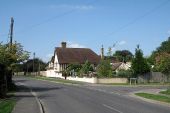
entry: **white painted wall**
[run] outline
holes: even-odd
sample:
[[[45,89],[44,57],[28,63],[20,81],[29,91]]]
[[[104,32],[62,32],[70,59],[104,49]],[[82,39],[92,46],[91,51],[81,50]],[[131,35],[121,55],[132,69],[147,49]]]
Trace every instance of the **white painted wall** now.
[[[58,60],[57,54],[55,52],[54,65],[54,70],[57,72],[61,71],[60,70],[60,66]]]
[[[67,77],[67,80],[71,80],[84,82],[93,83],[97,83],[97,78],[93,77],[92,78],[82,77],[83,78],[75,77]]]

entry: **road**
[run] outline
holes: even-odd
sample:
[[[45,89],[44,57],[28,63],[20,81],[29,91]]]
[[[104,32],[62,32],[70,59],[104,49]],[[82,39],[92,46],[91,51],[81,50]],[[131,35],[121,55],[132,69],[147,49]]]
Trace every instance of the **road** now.
[[[28,78],[22,77],[17,77],[19,78],[14,78],[14,80],[18,85],[18,83],[23,85],[31,89],[37,97],[37,98],[41,100],[43,106],[45,111],[45,113],[170,113],[170,107],[165,106],[157,104],[155,104],[143,101],[139,99],[134,98],[127,95],[122,95],[112,92],[100,90],[94,88],[94,86],[91,88],[86,86],[82,86],[68,85],[54,83],[46,81],[34,80]]]

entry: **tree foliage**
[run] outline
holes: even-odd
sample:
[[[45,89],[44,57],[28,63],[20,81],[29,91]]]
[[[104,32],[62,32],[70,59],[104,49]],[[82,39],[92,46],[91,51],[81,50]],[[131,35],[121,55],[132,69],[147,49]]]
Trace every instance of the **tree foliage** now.
[[[170,38],[169,36],[168,40],[162,42],[160,46],[154,51],[153,50],[151,57],[150,55],[150,60],[153,65],[154,65],[153,71],[161,71],[162,73],[162,68],[160,68],[160,65],[164,65],[161,63],[166,63],[161,61],[163,61],[167,58],[170,57]]]
[[[93,71],[93,67],[89,61],[88,60],[82,65],[81,72],[84,74],[89,74],[90,71]]]
[[[159,67],[160,71],[164,74],[168,76],[170,75],[170,57],[167,57],[162,59],[160,64]]]
[[[138,76],[137,75],[146,73],[150,71],[150,67],[147,62],[145,58],[143,56],[143,52],[142,51],[139,47],[139,45],[138,45],[135,51],[135,55],[133,60],[132,61],[132,67],[131,67],[134,73],[134,76]]]
[[[41,59],[37,58],[33,59],[30,59],[22,65],[24,66],[20,68],[23,68],[23,71],[26,72],[33,72],[33,62],[34,64],[34,72],[38,72],[40,68],[40,71],[45,71],[46,69],[47,63],[43,62]]]
[[[133,56],[133,54],[128,50],[124,50],[120,51],[122,50],[119,50],[115,51],[116,52],[112,55],[114,56],[119,60],[117,61],[123,62],[127,62],[132,60]]]
[[[25,51],[23,48],[23,46],[19,43],[15,42],[15,43],[11,45],[13,46],[9,46],[9,44],[4,44],[0,43],[0,63],[1,67],[0,78],[0,90],[3,91],[1,90],[5,91],[2,88],[2,84],[6,83],[4,84],[6,85],[8,89],[10,89],[12,85],[12,74],[15,69],[16,65],[17,65],[24,61],[28,59],[29,56],[29,52]],[[0,92],[0,96],[2,95]]]
[[[97,71],[96,69],[98,77],[111,77],[112,75],[112,68],[110,64],[110,61],[108,60],[101,60],[101,61],[97,67]]]

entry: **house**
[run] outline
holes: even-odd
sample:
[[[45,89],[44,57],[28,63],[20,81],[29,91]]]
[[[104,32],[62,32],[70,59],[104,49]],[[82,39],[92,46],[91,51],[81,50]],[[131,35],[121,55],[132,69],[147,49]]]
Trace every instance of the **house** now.
[[[122,62],[118,62],[114,63],[111,63],[113,71],[119,72],[117,71],[121,70],[129,70],[131,66],[131,63],[129,62],[126,63]]]
[[[66,42],[62,42],[61,45],[61,47],[56,47],[54,51],[54,55],[51,60],[49,64],[47,73],[48,77],[58,77],[62,78],[62,71],[66,69],[67,68],[69,64],[75,64],[73,63],[84,64],[87,60],[95,67],[96,67],[100,61],[100,58],[95,52],[88,48],[67,48],[67,46]]]

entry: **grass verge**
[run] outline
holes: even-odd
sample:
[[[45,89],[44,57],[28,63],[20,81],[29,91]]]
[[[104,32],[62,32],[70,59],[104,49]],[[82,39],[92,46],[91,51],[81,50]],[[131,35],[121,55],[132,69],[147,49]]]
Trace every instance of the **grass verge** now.
[[[16,100],[14,99],[8,98],[10,99],[4,99],[0,100],[0,113],[11,113],[16,103]]]
[[[168,95],[170,96],[170,89],[165,90],[167,91],[162,91],[159,93],[163,94]]]
[[[75,81],[62,79],[56,78],[51,78],[47,77],[35,76],[37,77],[33,76],[28,76],[34,79],[45,80],[51,81],[59,83],[63,83],[74,84],[83,84],[83,82]]]
[[[170,103],[170,97],[159,95],[152,94],[146,93],[135,93],[135,95],[149,99],[155,100],[163,102]]]

